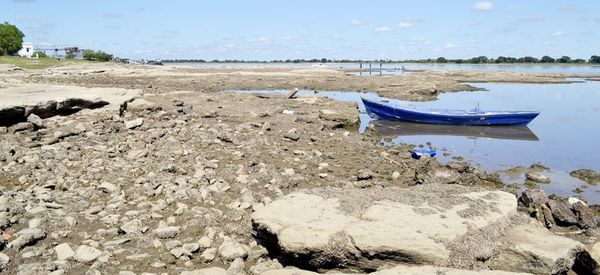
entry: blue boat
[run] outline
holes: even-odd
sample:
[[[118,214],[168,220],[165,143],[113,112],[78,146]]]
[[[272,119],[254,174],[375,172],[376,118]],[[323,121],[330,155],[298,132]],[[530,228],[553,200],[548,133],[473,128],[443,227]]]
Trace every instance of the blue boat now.
[[[526,125],[539,115],[539,112],[521,111],[483,111],[478,108],[471,110],[459,110],[431,109],[412,107],[398,107],[386,102],[380,102],[361,98],[369,115],[375,119],[392,120],[411,122],[433,124],[458,125],[482,125],[486,126],[495,125],[517,125],[522,126]]]

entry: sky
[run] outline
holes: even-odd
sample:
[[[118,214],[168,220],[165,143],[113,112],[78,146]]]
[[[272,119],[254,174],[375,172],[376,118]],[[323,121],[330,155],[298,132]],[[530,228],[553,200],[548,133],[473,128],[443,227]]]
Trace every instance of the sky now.
[[[400,60],[444,57],[449,58],[467,58],[483,55],[490,57],[505,56],[567,56],[587,59],[592,55],[600,55],[600,0],[500,0],[484,1],[462,0],[394,0],[359,0],[304,0],[300,1],[270,0],[214,0],[198,1],[176,0],[166,1],[144,0],[0,0],[0,20],[14,24],[25,33],[24,42],[32,42],[38,47],[75,46],[105,51],[124,58],[165,59],[230,59],[255,60],[329,58],[330,59],[385,59]]]

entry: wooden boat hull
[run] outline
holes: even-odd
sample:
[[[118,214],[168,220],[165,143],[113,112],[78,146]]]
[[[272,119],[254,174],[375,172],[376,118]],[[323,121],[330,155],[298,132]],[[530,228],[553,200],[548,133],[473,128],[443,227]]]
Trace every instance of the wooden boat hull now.
[[[421,123],[433,124],[456,125],[483,125],[487,126],[498,125],[526,125],[540,114],[537,112],[473,112],[446,110],[425,110],[402,108],[396,107],[385,103],[369,100],[362,98],[364,104],[367,112],[373,118],[385,120],[392,120]]]

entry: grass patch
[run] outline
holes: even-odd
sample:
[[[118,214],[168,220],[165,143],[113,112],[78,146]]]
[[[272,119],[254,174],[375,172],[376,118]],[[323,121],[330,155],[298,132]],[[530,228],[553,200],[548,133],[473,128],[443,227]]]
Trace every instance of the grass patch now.
[[[7,64],[14,65],[21,68],[26,69],[42,69],[52,67],[59,66],[75,62],[77,62],[72,60],[61,60],[53,58],[48,58],[30,59],[21,57],[13,56],[0,56],[0,64]]]

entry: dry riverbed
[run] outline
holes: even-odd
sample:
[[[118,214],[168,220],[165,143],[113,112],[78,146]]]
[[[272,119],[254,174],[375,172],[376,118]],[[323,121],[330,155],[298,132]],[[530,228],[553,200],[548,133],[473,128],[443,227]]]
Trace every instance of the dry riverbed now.
[[[428,100],[443,92],[477,89],[462,82],[503,82],[566,83],[571,75],[550,75],[501,72],[423,72],[394,76],[371,77],[347,76],[344,71],[321,69],[201,69],[115,65],[81,64],[41,70],[20,70],[11,66],[0,67],[0,96],[12,99],[1,102],[0,113],[5,122],[0,131],[0,269],[7,273],[100,274],[182,273],[193,274],[299,274],[292,267],[304,268],[304,273],[333,271],[434,274],[441,272],[461,274],[477,271],[499,274],[506,272],[540,273],[591,272],[597,268],[597,217],[595,211],[576,199],[549,198],[539,190],[528,190],[522,195],[501,184],[499,176],[460,161],[442,165],[432,158],[411,159],[409,144],[381,147],[375,133],[358,134],[356,105],[319,97],[288,99],[283,96],[221,93],[229,89],[296,89],[368,91],[399,99]],[[48,96],[43,103],[29,101],[27,91]]]

